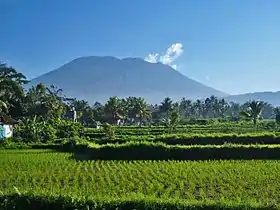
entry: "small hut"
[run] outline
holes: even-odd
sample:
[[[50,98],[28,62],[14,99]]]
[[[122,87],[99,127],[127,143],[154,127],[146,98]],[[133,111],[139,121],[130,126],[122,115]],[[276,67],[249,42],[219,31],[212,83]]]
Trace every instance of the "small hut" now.
[[[0,139],[12,137],[13,135],[13,126],[18,123],[16,120],[7,115],[3,113],[0,113]]]

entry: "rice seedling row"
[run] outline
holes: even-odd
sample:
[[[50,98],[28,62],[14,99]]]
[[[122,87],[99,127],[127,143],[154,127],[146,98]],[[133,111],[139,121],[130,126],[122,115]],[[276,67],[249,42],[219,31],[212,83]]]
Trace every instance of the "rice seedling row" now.
[[[222,200],[241,202],[276,203],[280,201],[280,184],[278,181],[280,178],[280,161],[274,161],[246,160],[236,161],[152,161],[77,161],[71,158],[72,153],[59,153],[47,151],[41,151],[31,152],[27,150],[16,151],[8,150],[0,151],[0,168],[1,172],[0,181],[1,194],[12,194],[17,191],[23,194],[32,193],[43,196],[57,195],[70,196],[74,198],[109,198],[131,198],[135,196],[164,199],[178,199],[198,201],[224,201]]]

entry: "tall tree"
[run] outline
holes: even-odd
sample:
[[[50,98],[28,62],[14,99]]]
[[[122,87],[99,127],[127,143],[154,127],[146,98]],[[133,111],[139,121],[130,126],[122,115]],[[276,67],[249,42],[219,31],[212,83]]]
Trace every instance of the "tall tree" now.
[[[251,119],[253,122],[255,126],[257,122],[257,121],[260,117],[264,107],[265,107],[266,103],[262,101],[257,101],[253,100],[248,103],[248,109],[240,113],[241,116],[247,118],[247,119]]]
[[[236,121],[237,119],[238,121],[239,114],[241,111],[241,109],[240,104],[234,102],[230,102],[228,112],[227,110],[227,114],[231,117],[231,119]]]
[[[121,105],[121,100],[119,98],[115,97],[110,97],[106,104],[105,105],[104,109],[105,111],[106,118],[113,122],[113,123],[117,124],[117,120],[121,117],[121,115],[120,113],[122,112]]]
[[[135,111],[135,107],[137,102],[137,98],[135,97],[129,97],[125,99],[123,99],[121,100],[121,104],[122,114],[127,118],[125,119],[131,123],[134,123],[135,120],[137,116],[136,117],[137,113]]]
[[[13,115],[13,117],[18,117],[17,115],[23,114],[22,113],[22,100],[24,96],[24,90],[22,86],[23,85],[28,83],[27,79],[26,78],[23,74],[17,72],[14,68],[10,67],[9,67],[5,64],[0,64],[0,100],[6,103],[7,107],[8,105],[9,114]]]
[[[93,108],[91,108],[88,102],[84,100],[76,100],[76,99],[71,102],[70,106],[75,108],[75,110],[77,113],[77,117],[78,121],[79,121],[84,124],[88,124],[92,122],[94,116],[94,112]]]
[[[148,118],[152,115],[151,114],[149,110],[148,109],[148,105],[143,98],[137,98],[136,103],[134,109],[137,117],[138,117],[140,125],[141,128],[142,124],[143,119]]]
[[[65,104],[57,97],[48,91],[48,87],[41,83],[40,82],[37,86],[30,88],[26,95],[24,99],[24,103],[27,117],[28,116],[39,116],[45,118],[43,119],[56,118],[60,118],[62,115],[65,108]]]
[[[203,105],[204,105],[202,101],[198,99],[199,100],[196,100],[193,106],[195,111],[195,116],[196,118],[200,118],[202,115],[203,109]]]
[[[223,118],[225,117],[228,110],[230,106],[229,105],[224,98],[220,99],[217,99],[214,103],[214,108],[216,113],[215,117],[219,117]]]
[[[180,102],[179,108],[181,116],[183,117],[187,117],[188,118],[193,114],[192,111],[193,111],[192,108],[192,101],[185,98],[182,98]]]
[[[96,102],[95,103],[92,108],[93,108],[93,115],[95,120],[97,121],[104,122],[105,120],[105,114],[104,105],[100,104],[102,103]]]
[[[159,109],[161,113],[166,115],[168,119],[171,111],[172,111],[172,107],[173,101],[168,97],[166,98],[165,98],[163,102],[162,101],[159,107]]]

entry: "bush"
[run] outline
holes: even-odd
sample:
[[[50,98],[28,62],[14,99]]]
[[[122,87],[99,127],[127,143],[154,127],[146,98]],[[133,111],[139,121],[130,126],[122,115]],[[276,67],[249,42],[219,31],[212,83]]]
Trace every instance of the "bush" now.
[[[65,138],[76,137],[80,136],[80,132],[81,132],[83,128],[80,122],[74,122],[70,120],[56,120],[54,124],[56,125],[57,132],[56,135],[59,138]]]
[[[221,145],[225,143],[240,144],[280,144],[280,133],[259,133],[237,134],[233,134],[214,133],[212,134],[167,134],[155,136],[156,135],[142,135],[136,136],[124,135],[116,137],[114,143],[121,143],[138,141],[161,142],[167,144],[174,145],[178,144],[185,145],[206,145],[210,144]],[[105,144],[110,142],[109,141],[103,140],[97,142]]]
[[[25,143],[34,142],[42,142],[53,141],[57,138],[67,138],[76,137],[80,135],[80,132],[83,128],[81,124],[70,120],[52,119],[51,119],[47,121],[39,120],[36,117],[32,119],[27,119],[22,122],[22,123],[16,126],[15,127],[14,137]]]
[[[53,126],[48,124],[44,124],[42,127],[41,133],[43,142],[47,142],[48,141],[53,140],[58,137],[56,135],[57,131]]]
[[[107,137],[111,140],[115,138],[115,127],[107,123],[106,122],[103,126],[103,132],[104,132],[106,137]]]

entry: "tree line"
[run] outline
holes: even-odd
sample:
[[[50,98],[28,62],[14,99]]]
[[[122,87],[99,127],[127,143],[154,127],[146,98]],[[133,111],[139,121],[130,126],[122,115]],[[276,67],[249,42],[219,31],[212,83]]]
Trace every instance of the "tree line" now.
[[[0,113],[5,113],[16,119],[22,119],[35,117],[47,120],[48,119],[64,118],[66,113],[74,107],[77,114],[77,120],[85,125],[89,125],[95,121],[105,122],[113,124],[123,123],[127,125],[135,125],[152,124],[157,125],[164,124],[168,124],[172,125],[188,123],[191,121],[199,123],[209,119],[218,119],[221,121],[237,121],[242,119],[251,120],[255,123],[261,118],[265,119],[274,118],[280,118],[280,107],[274,107],[267,103],[262,101],[249,101],[243,104],[228,102],[225,99],[211,96],[203,100],[199,100],[193,101],[183,97],[179,102],[175,102],[170,98],[165,98],[160,104],[149,104],[143,98],[135,97],[129,97],[121,99],[117,97],[110,97],[105,104],[97,102],[91,105],[86,100],[78,100],[74,98],[68,98],[63,94],[63,90],[52,85],[48,87],[41,83],[25,91],[23,86],[29,82],[23,74],[16,71],[15,69],[4,64],[0,64]]]

